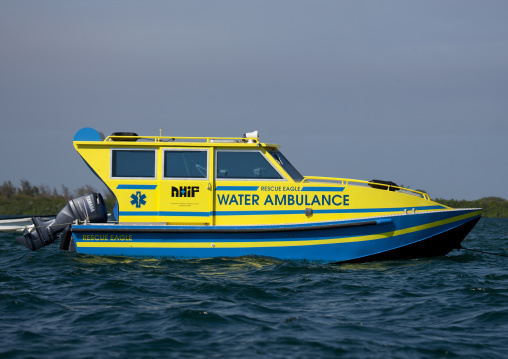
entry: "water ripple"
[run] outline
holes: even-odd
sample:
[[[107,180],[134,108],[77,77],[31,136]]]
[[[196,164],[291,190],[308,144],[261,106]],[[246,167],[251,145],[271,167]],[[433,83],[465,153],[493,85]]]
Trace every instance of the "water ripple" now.
[[[121,257],[98,257],[62,252],[55,245],[32,253],[14,242],[14,234],[2,233],[0,237],[0,357],[5,358],[25,358],[46,356],[54,358],[136,357],[143,358],[231,358],[246,357],[297,358],[320,357],[461,358],[465,357],[500,358],[508,351],[508,280],[507,259],[474,252],[461,251],[439,258],[354,264],[325,265],[282,261],[270,258],[251,257],[189,260],[137,259]],[[469,248],[507,253],[508,219],[482,219],[463,245]]]

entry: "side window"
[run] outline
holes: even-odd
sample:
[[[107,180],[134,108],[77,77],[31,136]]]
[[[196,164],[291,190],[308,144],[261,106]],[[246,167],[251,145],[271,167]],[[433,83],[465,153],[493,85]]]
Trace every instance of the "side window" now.
[[[111,178],[155,178],[156,174],[155,170],[156,154],[154,150],[123,150],[112,150],[111,159]]]
[[[217,178],[246,179],[282,179],[282,177],[260,152],[256,151],[217,151]]]
[[[164,153],[164,178],[207,178],[207,174],[208,168],[207,164],[208,152],[206,151],[173,150],[166,150]]]

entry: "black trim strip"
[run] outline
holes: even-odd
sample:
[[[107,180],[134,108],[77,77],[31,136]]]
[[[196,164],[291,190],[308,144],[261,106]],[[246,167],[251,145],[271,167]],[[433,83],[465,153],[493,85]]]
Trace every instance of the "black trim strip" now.
[[[211,226],[200,228],[175,228],[171,226],[164,228],[159,227],[153,228],[149,228],[145,227],[141,228],[122,228],[124,225],[119,225],[119,228],[100,228],[99,226],[91,228],[89,227],[84,227],[72,228],[72,232],[93,232],[110,233],[114,232],[131,233],[201,233],[205,232],[222,233],[248,233],[271,232],[298,231],[318,230],[327,229],[352,227],[367,226],[381,224],[392,223],[392,220],[380,222],[376,221],[370,221],[347,223],[338,223],[304,227],[297,227],[299,226],[280,228],[282,227],[266,228],[252,228],[252,227],[243,229],[241,228],[230,229],[226,228],[219,228]]]

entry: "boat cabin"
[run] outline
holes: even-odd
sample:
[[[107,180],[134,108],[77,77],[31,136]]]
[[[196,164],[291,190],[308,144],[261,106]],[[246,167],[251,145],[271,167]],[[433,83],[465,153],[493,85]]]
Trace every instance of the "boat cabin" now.
[[[420,210],[442,210],[446,207],[431,201],[425,193],[382,184],[381,189],[370,187],[366,181],[302,176],[280,151],[278,145],[261,143],[256,131],[243,137],[185,137],[139,136],[134,133],[115,133],[107,138],[92,128],[84,128],[77,132],[74,138],[74,146],[89,166],[118,199],[113,214],[120,223],[148,223],[174,225],[251,225],[324,221],[357,217],[362,212],[367,216]],[[377,203],[386,203],[388,197],[390,206],[379,209]]]

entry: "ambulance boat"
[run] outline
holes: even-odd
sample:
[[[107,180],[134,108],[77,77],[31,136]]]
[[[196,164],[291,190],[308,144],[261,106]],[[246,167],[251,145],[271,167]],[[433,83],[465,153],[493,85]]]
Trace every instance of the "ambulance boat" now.
[[[74,135],[74,147],[92,170],[117,198],[113,211],[114,221],[107,221],[107,210],[101,195],[94,193],[70,200],[54,220],[33,217],[34,228],[27,228],[17,241],[34,251],[60,238],[60,249],[92,255],[171,258],[180,259],[249,256],[265,256],[288,260],[330,263],[407,259],[445,255],[454,249],[459,249],[461,242],[480,219],[482,209],[454,209],[432,201],[426,193],[400,187],[389,181],[367,181],[338,178],[303,176],[281,152],[278,145],[260,142],[257,131],[240,137],[195,137],[139,136],[134,133],[115,133],[107,137],[92,128],[83,128]]]

